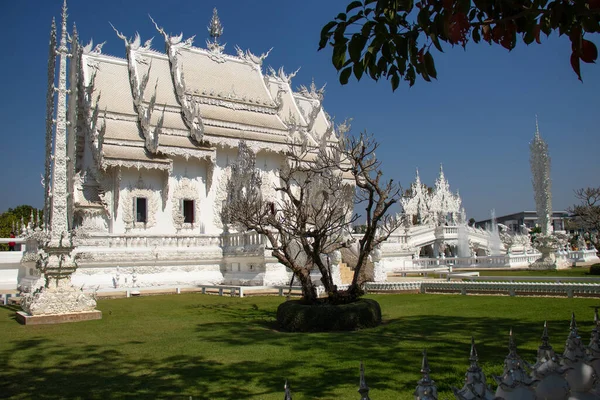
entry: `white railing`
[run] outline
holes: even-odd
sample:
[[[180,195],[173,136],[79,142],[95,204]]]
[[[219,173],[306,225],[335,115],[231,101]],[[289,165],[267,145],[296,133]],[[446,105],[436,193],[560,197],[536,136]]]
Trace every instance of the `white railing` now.
[[[93,234],[88,237],[80,239],[79,245],[85,248],[92,247],[129,248],[153,248],[157,247],[166,248],[181,248],[211,246],[218,246],[220,243],[219,235],[202,234],[190,235],[181,234],[171,235],[163,235],[117,234]]]
[[[16,252],[17,252],[21,253],[26,250],[26,239],[22,238],[0,238],[0,244],[7,244],[13,242],[17,245],[16,250],[9,253],[15,253]],[[7,257],[12,259],[15,256],[7,255],[3,255],[10,252],[7,249],[6,251],[0,251],[0,260]]]
[[[455,274],[449,274],[447,279],[456,278],[472,281],[499,281],[512,282],[527,281],[550,282],[555,282],[559,283],[564,282],[583,282],[600,284],[600,277],[581,277],[559,276],[537,276],[539,277],[531,276],[489,276],[467,275],[472,273],[461,274],[460,272]]]
[[[490,268],[513,267],[526,267],[535,261],[540,257],[540,253],[530,253],[528,254],[512,254],[493,256],[459,257],[435,258],[421,258],[412,260],[413,266],[424,268],[429,268],[441,266],[451,266],[461,268]]]
[[[225,234],[221,236],[220,241],[222,247],[233,247],[256,246],[266,243],[266,238],[254,231],[249,232]]]
[[[576,295],[583,296],[600,296],[600,283],[574,283],[552,282],[529,282],[473,281],[467,282],[461,281],[427,280],[427,281],[367,283],[365,286],[366,292],[389,292],[413,290],[418,290],[422,293],[459,293],[464,295],[471,293],[508,294],[509,296],[526,295],[563,295],[569,297]],[[567,280],[567,276],[562,278]],[[483,280],[488,277],[482,277]]]

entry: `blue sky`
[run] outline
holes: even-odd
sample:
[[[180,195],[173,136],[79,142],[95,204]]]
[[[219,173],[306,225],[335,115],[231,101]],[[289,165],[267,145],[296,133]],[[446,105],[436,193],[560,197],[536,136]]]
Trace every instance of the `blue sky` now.
[[[148,13],[167,31],[196,37],[195,44],[204,47],[213,6],[217,6],[224,28],[222,41],[227,43],[226,51],[233,54],[235,45],[260,53],[274,48],[264,65],[278,68],[283,65],[288,72],[301,68],[292,85],[326,84],[325,109],[339,121],[352,117],[353,132],[365,130],[373,133],[381,145],[377,155],[382,161],[385,174],[408,188],[418,166],[423,182],[433,185],[442,162],[453,191],[459,190],[469,218],[487,219],[493,207],[497,215],[535,209],[529,164],[529,144],[534,132],[537,113],[542,137],[547,141],[552,159],[553,205],[555,210],[564,209],[575,202],[573,189],[599,185],[600,160],[598,156],[600,120],[598,93],[600,86],[600,66],[582,64],[583,84],[579,81],[569,65],[570,43],[566,37],[542,38],[542,45],[520,45],[510,53],[501,47],[484,44],[452,48],[445,45],[445,54],[435,54],[439,80],[429,83],[418,81],[412,89],[402,84],[394,94],[388,82],[354,81],[344,87],[340,85],[328,50],[317,52],[320,28],[344,9],[348,1],[214,0],[194,0],[98,1],[70,0],[69,5],[69,27],[76,23],[82,41],[106,42],[102,52],[124,57],[124,47],[109,25],[109,21],[129,37],[139,32],[143,41],[157,34],[149,19]],[[17,2],[2,1],[0,5],[0,30],[5,43],[0,71],[4,81],[0,105],[0,188],[0,212],[24,203],[42,207],[43,191],[39,182],[44,166],[45,104],[49,28],[52,17],[60,18],[62,0],[22,0]],[[163,50],[162,41],[157,38],[153,47]],[[596,36],[591,38],[600,48],[600,42]]]

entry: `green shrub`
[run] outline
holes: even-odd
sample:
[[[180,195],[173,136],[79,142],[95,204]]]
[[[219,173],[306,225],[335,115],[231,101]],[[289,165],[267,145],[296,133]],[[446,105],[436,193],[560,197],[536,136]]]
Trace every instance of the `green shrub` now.
[[[591,265],[589,270],[589,274],[592,275],[600,275],[600,263],[596,263],[596,264]]]
[[[293,332],[297,331],[305,332],[347,331],[375,327],[381,323],[381,309],[379,305],[376,301],[369,299],[359,299],[361,300],[346,304],[333,305],[328,303],[319,303],[311,305],[305,304],[298,300],[288,301],[279,305],[277,312],[277,321],[280,329]]]

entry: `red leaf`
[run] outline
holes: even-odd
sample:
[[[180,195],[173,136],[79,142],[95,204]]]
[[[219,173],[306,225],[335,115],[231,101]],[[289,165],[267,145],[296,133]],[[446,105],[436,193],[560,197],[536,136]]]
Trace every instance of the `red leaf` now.
[[[492,30],[492,35],[494,42],[499,43],[502,38],[504,35],[504,30],[502,26],[498,24],[496,24]]]
[[[489,25],[483,25],[482,28],[483,37],[485,41],[490,42],[491,40],[491,29]]]
[[[580,72],[580,62],[579,58],[576,53],[572,53],[571,57],[570,58],[571,65],[574,71],[578,76],[579,80],[582,81],[581,75]]]
[[[587,63],[594,63],[598,56],[598,52],[596,47],[594,43],[590,41],[583,39],[582,38],[581,57],[580,55],[581,60]]]

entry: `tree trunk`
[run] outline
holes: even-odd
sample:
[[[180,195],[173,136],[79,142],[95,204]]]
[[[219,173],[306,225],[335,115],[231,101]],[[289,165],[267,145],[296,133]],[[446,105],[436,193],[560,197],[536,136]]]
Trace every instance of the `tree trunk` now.
[[[302,292],[303,300],[307,303],[315,303],[318,299],[317,295],[316,288],[312,281],[309,270],[303,270],[298,276],[302,288]]]

